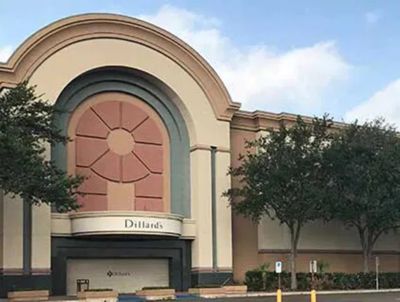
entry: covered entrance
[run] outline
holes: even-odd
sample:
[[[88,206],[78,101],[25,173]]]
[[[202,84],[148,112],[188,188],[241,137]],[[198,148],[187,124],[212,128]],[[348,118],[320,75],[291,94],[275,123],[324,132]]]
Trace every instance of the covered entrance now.
[[[187,240],[166,238],[152,239],[148,237],[131,236],[120,237],[60,238],[52,237],[52,265],[53,295],[74,295],[76,291],[76,279],[89,279],[89,285],[91,289],[110,288],[122,293],[130,293],[147,286],[168,286],[177,290],[187,290],[190,286],[191,248],[191,241]]]
[[[77,291],[77,281],[83,279],[89,281],[90,288],[100,289],[103,288],[111,288],[121,293],[132,293],[145,287],[154,286],[166,287],[169,286],[169,266],[168,259],[69,259],[67,262],[67,295],[75,295]]]

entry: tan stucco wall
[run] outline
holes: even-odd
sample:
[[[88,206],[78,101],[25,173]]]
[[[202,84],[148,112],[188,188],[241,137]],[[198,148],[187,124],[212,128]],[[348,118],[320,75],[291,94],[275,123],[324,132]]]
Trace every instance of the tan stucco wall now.
[[[22,257],[23,253],[23,226],[22,222],[23,216],[23,203],[21,199],[17,197],[12,199],[8,194],[0,200],[0,212],[2,223],[0,226],[0,230],[2,239],[2,244],[0,247],[2,250],[2,269],[7,273],[22,273],[23,261]]]
[[[337,221],[328,223],[318,221],[304,225],[299,242],[299,249],[336,250],[360,250],[360,243],[358,235],[355,229],[347,229],[343,224]],[[288,229],[284,225],[280,225],[278,221],[267,218],[260,223],[258,230],[258,245],[259,249],[290,249],[290,237]],[[375,250],[400,251],[400,235],[393,232],[381,237],[376,244]]]
[[[230,176],[226,175],[231,162],[231,157],[229,152],[217,150],[216,157],[216,201],[217,223],[216,227],[217,229],[216,235],[217,251],[217,264],[218,268],[228,270],[232,269],[232,227],[231,210],[227,198],[221,195],[230,187]]]
[[[5,273],[21,273],[23,266],[23,202],[19,197],[12,198],[9,196],[0,197],[0,237],[1,241],[0,248],[0,268],[4,269]],[[33,273],[48,273],[50,268],[51,251],[50,250],[50,211],[48,206],[43,205],[42,207],[32,206],[32,256],[31,260]]]
[[[211,202],[211,160],[210,151],[208,150],[197,149],[191,152],[191,182],[192,216],[197,222],[196,240],[192,243],[192,267],[196,269],[210,269],[212,266],[212,218],[211,211],[212,207]]]
[[[241,280],[248,268],[258,267],[258,261],[257,256],[258,252],[257,243],[257,226],[253,224],[250,220],[237,215],[233,214],[232,219],[233,252],[233,271],[235,280]],[[232,166],[237,166],[239,154],[243,153],[246,140],[253,140],[256,136],[256,132],[247,131],[236,129],[231,129],[231,162]],[[232,181],[232,186],[238,186],[239,184],[237,180],[233,178]]]
[[[192,216],[197,222],[197,228],[196,239],[192,247],[192,266],[195,270],[204,271],[209,271],[213,269],[213,256],[212,219],[211,184],[211,152],[210,148],[203,147],[191,151],[192,189],[191,188],[192,197]],[[222,193],[226,191],[230,186],[230,177],[226,175],[230,164],[230,153],[225,150],[217,150],[215,160],[216,168],[216,217],[217,221],[216,230],[216,247],[217,269],[223,271],[230,271],[232,268],[232,224],[231,211],[228,205],[227,198],[223,197]]]
[[[71,220],[69,216],[69,214],[63,213],[52,213],[51,216],[51,232],[52,236],[71,236],[72,229],[71,228]]]
[[[51,224],[50,207],[46,205],[39,206],[32,206],[32,251],[31,260],[32,270],[38,273],[48,273],[50,269],[51,265]]]

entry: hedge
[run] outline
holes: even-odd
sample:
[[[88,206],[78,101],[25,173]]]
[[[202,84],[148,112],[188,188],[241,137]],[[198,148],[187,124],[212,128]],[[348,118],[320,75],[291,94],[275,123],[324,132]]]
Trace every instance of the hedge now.
[[[330,290],[367,289],[375,289],[376,287],[375,279],[376,277],[375,273],[323,273],[319,274],[315,274],[314,279],[315,289],[320,290]],[[245,276],[245,283],[248,287],[248,291],[273,291],[277,289],[278,285],[278,275],[274,272],[262,272],[256,269],[257,270],[248,271]],[[379,288],[400,288],[400,273],[379,273]],[[311,287],[311,273],[297,273],[298,290],[309,290]],[[284,271],[281,275],[281,288],[284,290],[290,290],[290,273]],[[263,281],[263,274],[265,279]]]

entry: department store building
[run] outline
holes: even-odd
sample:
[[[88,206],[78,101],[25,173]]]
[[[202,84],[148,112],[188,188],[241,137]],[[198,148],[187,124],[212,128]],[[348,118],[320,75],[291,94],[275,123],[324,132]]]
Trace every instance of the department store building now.
[[[221,284],[231,279],[242,281],[245,272],[267,262],[273,264],[276,259],[287,263],[290,243],[287,229],[265,218],[259,226],[233,213],[222,193],[236,183],[227,173],[229,166],[237,164],[238,155],[244,151],[244,143],[267,133],[268,129],[277,128],[280,121],[293,122],[297,116],[258,111],[250,112],[240,110],[240,104],[232,100],[220,77],[196,51],[172,34],[151,24],[133,18],[108,14],[87,14],[62,19],[33,34],[17,49],[7,63],[0,63],[0,88],[9,88],[26,79],[37,86],[37,92],[63,111],[56,123],[71,140],[68,144],[55,146],[48,150],[48,157],[71,174],[79,174],[88,177],[80,189],[85,194],[78,199],[82,207],[78,212],[57,213],[45,205],[30,208],[20,200],[0,195],[0,295],[13,288],[49,288],[54,295],[75,294],[78,279],[89,280],[91,288],[113,288],[122,293],[129,293],[146,286],[169,286],[181,291],[198,284]],[[336,223],[325,225],[315,223],[305,227],[299,246],[298,266],[300,271],[308,271],[308,260],[319,259],[329,262],[331,271],[362,271],[362,255],[357,235]],[[397,235],[387,235],[376,245],[382,270],[398,272],[400,247]]]

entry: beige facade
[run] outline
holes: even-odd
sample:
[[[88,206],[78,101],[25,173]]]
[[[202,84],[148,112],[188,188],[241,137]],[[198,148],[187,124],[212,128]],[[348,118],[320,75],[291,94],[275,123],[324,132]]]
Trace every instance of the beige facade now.
[[[31,84],[36,85],[37,92],[54,105],[68,85],[74,80],[88,72],[102,68],[119,68],[130,69],[148,75],[156,81],[155,86],[166,95],[182,117],[188,133],[190,184],[190,216],[179,218],[173,227],[168,224],[172,216],[168,214],[170,206],[166,207],[167,213],[156,216],[160,221],[151,223],[163,223],[164,230],[169,229],[178,239],[190,241],[190,265],[193,273],[232,273],[232,255],[231,212],[221,194],[230,186],[230,177],[225,174],[230,164],[230,121],[234,112],[240,106],[231,101],[228,93],[213,69],[192,49],[172,35],[147,23],[126,17],[111,15],[84,15],[59,21],[36,33],[21,46],[6,64],[0,65],[0,87],[11,87],[28,78]],[[146,235],[146,232],[120,230],[122,218],[131,216],[147,223],[153,219],[134,212],[124,213],[115,211],[86,213],[90,218],[82,218],[77,214],[53,214],[48,206],[32,207],[30,231],[31,245],[28,252],[23,250],[23,214],[21,201],[2,200],[3,219],[12,219],[11,223],[2,222],[2,241],[8,244],[2,247],[2,266],[4,273],[8,267],[20,273],[29,256],[29,271],[33,274],[49,274],[52,270],[51,258],[53,253],[51,242],[58,239],[95,234]],[[117,199],[128,194],[123,194],[121,186],[110,183],[107,188]],[[215,166],[216,175],[211,175],[211,147],[217,147]],[[213,209],[211,194],[216,196],[217,207]],[[213,210],[218,224],[214,226],[211,218]],[[214,181],[215,192],[210,191]],[[18,236],[12,236],[11,232],[18,232]],[[169,187],[164,187],[164,192],[169,192]],[[157,236],[157,231],[147,235]],[[72,144],[68,151],[75,150]],[[12,216],[6,211],[13,211]],[[158,235],[167,234],[160,231]],[[103,226],[96,229],[96,225]]]
[[[27,228],[24,222],[24,207],[21,199],[0,195],[0,272],[2,277],[19,283],[9,276],[37,276],[44,284],[57,274],[63,277],[53,283],[53,292],[59,294],[71,293],[76,278],[99,278],[104,281],[104,277],[86,277],[77,270],[77,262],[82,261],[83,266],[96,262],[96,256],[133,264],[135,259],[148,259],[150,276],[157,267],[155,259],[162,258],[165,276],[166,260],[173,269],[172,277],[161,282],[182,290],[197,283],[223,282],[233,274],[234,279],[242,280],[246,271],[267,262],[287,259],[289,245],[287,229],[266,218],[258,227],[243,217],[233,215],[227,200],[222,193],[238,182],[226,174],[230,165],[236,166],[239,154],[244,151],[244,142],[267,134],[269,128],[277,128],[280,121],[290,123],[295,120],[295,115],[239,111],[240,105],[232,101],[220,78],[204,59],[185,43],[166,31],[142,21],[122,16],[103,14],[90,14],[63,19],[54,23],[31,36],[13,55],[7,63],[0,65],[0,88],[12,87],[27,78],[51,104],[71,103],[71,117],[67,118],[64,126],[73,139],[76,119],[82,109],[92,110],[92,104],[115,101],[112,95],[133,94],[125,102],[147,110],[147,114],[165,126],[164,138],[168,147],[163,156],[167,179],[163,184],[164,211],[138,211],[133,207],[126,209],[120,199],[133,194],[137,188],[110,181],[106,188],[115,204],[105,210],[96,210],[74,213],[54,213],[48,205],[34,206],[30,212],[31,223]],[[318,224],[306,226],[300,241],[299,270],[306,270],[309,259],[322,259],[330,263],[330,269],[334,271],[359,271],[361,266],[361,253],[356,234],[339,224]],[[400,250],[398,234],[390,234],[377,243],[383,270],[399,270]],[[103,76],[117,71],[127,77],[113,87],[111,82],[91,83],[92,94],[84,97],[85,85],[79,86],[93,75]],[[62,162],[74,174],[76,145],[74,140],[66,147],[70,162]],[[178,202],[174,196],[179,196],[177,180],[187,189],[188,196]],[[187,158],[174,159],[174,149],[178,144],[186,152]],[[174,178],[174,164],[188,173],[186,179]],[[114,150],[127,149],[123,138],[118,138]],[[56,155],[48,150],[48,158],[53,159]],[[129,145],[135,144],[135,133]],[[137,272],[147,273],[143,266]],[[175,205],[188,208],[187,212]],[[74,264],[71,259],[81,259]],[[64,99],[69,92],[71,98]]]

